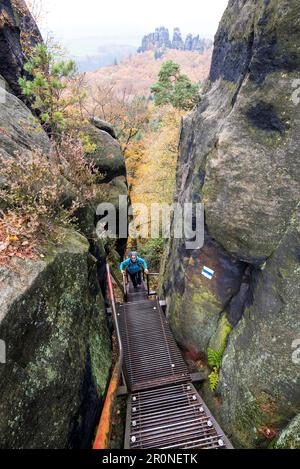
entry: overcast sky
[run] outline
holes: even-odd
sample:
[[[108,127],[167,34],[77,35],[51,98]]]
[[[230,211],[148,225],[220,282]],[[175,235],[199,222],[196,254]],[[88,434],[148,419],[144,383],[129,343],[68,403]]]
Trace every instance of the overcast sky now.
[[[213,37],[216,31],[223,12],[229,0],[109,0],[41,0],[44,6],[45,16],[42,27],[43,31],[49,30],[68,47],[69,51],[74,54],[94,53],[99,45],[99,40],[105,43],[112,42],[120,44],[139,45],[142,35],[151,32],[158,26],[165,26],[172,30],[176,26],[180,27],[184,36],[188,33],[199,34],[204,37]],[[93,41],[96,37],[97,43],[94,48]]]

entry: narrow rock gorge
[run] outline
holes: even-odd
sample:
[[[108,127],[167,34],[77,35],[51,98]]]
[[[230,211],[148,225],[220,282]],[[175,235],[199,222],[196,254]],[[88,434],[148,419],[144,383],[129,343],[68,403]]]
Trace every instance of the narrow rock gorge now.
[[[167,299],[168,307],[167,314],[178,342],[193,360],[206,363],[208,349],[224,351],[217,390],[213,393],[206,383],[202,394],[237,448],[273,447],[288,448],[299,447],[300,381],[299,362],[293,358],[295,340],[300,338],[299,200],[300,186],[299,146],[300,142],[300,112],[299,93],[300,51],[299,45],[300,29],[299,4],[297,0],[230,0],[217,32],[209,80],[201,102],[193,113],[185,119],[182,126],[175,202],[201,202],[205,204],[205,245],[201,251],[186,251],[184,240],[171,239],[164,255],[162,293]],[[202,275],[204,265],[215,272],[211,281]]]
[[[67,172],[67,157],[63,162],[59,181],[64,190],[56,204],[64,209],[75,206],[74,216],[68,225],[57,225],[44,236],[35,255],[12,255],[8,262],[1,262],[1,252],[8,248],[10,237],[0,239],[0,347],[6,346],[5,362],[0,355],[0,449],[91,449],[115,360],[107,306],[106,263],[110,258],[116,267],[125,254],[127,239],[108,240],[97,236],[97,208],[100,203],[111,203],[119,211],[119,196],[129,197],[128,183],[146,187],[134,196],[149,206],[173,185],[171,161],[176,165],[175,133],[183,113],[176,177],[175,203],[202,203],[205,209],[205,240],[202,249],[187,250],[186,240],[171,237],[165,246],[160,273],[160,299],[166,300],[166,314],[175,337],[191,368],[185,373],[200,371],[196,376],[204,379],[199,392],[235,448],[300,448],[300,175],[299,155],[300,135],[300,23],[299,0],[229,0],[216,35],[209,77],[201,89],[201,98],[196,108],[176,108],[167,102],[168,114],[155,107],[150,97],[151,74],[134,60],[126,72],[115,63],[108,71],[121,74],[125,86],[141,85],[140,95],[127,97],[114,84],[99,78],[98,109],[113,108],[119,133],[106,121],[106,117],[86,109],[85,121],[77,132],[89,178],[95,182],[89,198]],[[40,32],[24,0],[0,0],[0,224],[12,208],[2,196],[9,185],[4,172],[4,162],[26,160],[38,153],[41,166],[49,164],[56,148],[50,125],[44,125],[33,95],[25,96],[20,77],[30,77],[27,48],[43,42]],[[146,52],[165,48],[188,53],[190,61],[211,48],[211,42],[189,34],[184,41],[178,27],[171,42],[168,29],[162,27],[144,38],[138,56],[157,63],[164,55]],[[142,256],[150,258],[149,271],[157,268],[164,242],[145,246],[132,236],[128,249],[144,249]],[[111,417],[122,439],[126,399]],[[157,346],[152,362],[159,368],[160,343],[153,341]],[[131,327],[142,343],[145,330]],[[175,363],[168,354],[161,367],[169,360],[173,379]],[[201,415],[199,420],[211,430],[212,422]],[[216,444],[224,447],[224,442],[216,432]],[[133,353],[140,376],[142,366]],[[180,81],[191,87],[185,74]],[[146,339],[147,364],[151,367]],[[166,131],[166,139],[160,143],[161,134]],[[171,86],[177,77],[169,76]],[[151,289],[141,294],[148,298]],[[191,426],[196,426],[194,413]],[[18,198],[13,208],[21,204]],[[12,243],[18,238],[12,233]],[[124,153],[127,157],[127,174]]]

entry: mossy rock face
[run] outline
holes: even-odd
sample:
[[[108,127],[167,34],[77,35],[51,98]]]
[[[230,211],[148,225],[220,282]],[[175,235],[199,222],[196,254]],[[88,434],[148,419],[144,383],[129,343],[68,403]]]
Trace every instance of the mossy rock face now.
[[[228,5],[216,36],[209,86],[195,111],[184,120],[180,140],[175,201],[180,203],[203,202],[205,206],[206,238],[204,247],[198,251],[186,251],[183,241],[171,240],[163,264],[161,292],[167,297],[168,315],[177,338],[186,348],[193,347],[198,352],[205,352],[208,345],[217,349],[225,335],[222,320],[228,319],[233,329],[229,334],[224,355],[217,394],[211,393],[206,384],[204,394],[225,429],[237,447],[268,447],[300,410],[299,366],[293,362],[293,344],[300,334],[299,311],[299,218],[300,168],[299,162],[300,130],[299,76],[300,64],[299,33],[299,2],[295,0],[251,0],[237,1],[231,0]],[[215,276],[210,283],[201,276],[203,264],[215,270]],[[215,248],[210,250],[211,240]]]
[[[299,257],[300,229],[300,214],[298,209],[276,252],[267,263],[258,284],[253,304],[246,312],[243,319],[230,335],[229,345],[224,355],[221,376],[221,387],[220,391],[222,398],[221,419],[233,434],[238,444],[245,447],[265,446],[276,437],[289,420],[300,412],[300,381],[299,364],[294,355],[296,342],[299,338],[300,328],[299,310],[300,306],[299,293],[300,278]]]
[[[300,171],[297,156],[297,150],[300,144],[299,122],[300,108],[291,100],[293,76],[276,73],[266,77],[262,85],[257,85],[248,79],[244,83],[232,112],[224,122],[222,130],[219,134],[216,148],[208,156],[206,166],[206,176],[203,188],[203,196],[206,206],[206,220],[210,234],[222,243],[226,250],[251,263],[262,262],[273,253],[283,235],[292,213],[298,203],[300,187]]]
[[[163,282],[160,293],[166,298],[168,305],[167,312],[172,328],[177,339],[183,348],[196,354],[206,355],[210,340],[216,335],[222,335],[219,322],[229,302],[239,291],[245,268],[244,263],[237,261],[225,252],[220,245],[206,235],[205,245],[201,251],[196,250],[192,256],[188,257],[190,253],[182,240],[172,240],[169,249],[169,256],[165,256],[163,271]],[[204,266],[211,268],[215,273],[212,280],[205,278],[201,273]]]
[[[300,449],[300,413],[287,427],[280,435],[278,439],[272,447],[272,448],[277,449]]]
[[[211,69],[211,86],[202,99],[196,111],[184,121],[181,137],[177,176],[177,199],[181,202],[204,201],[206,210],[206,221],[209,233],[217,241],[231,254],[252,264],[263,263],[274,251],[284,233],[287,224],[298,202],[300,187],[300,174],[298,162],[300,107],[293,98],[300,67],[298,1],[272,0],[268,2],[248,0],[244,2],[230,2],[222,20],[215,41],[214,57]]]
[[[218,325],[215,335],[213,335],[210,341],[209,345],[212,350],[216,351],[225,349],[227,344],[228,338],[232,330],[232,327],[227,318],[227,314],[223,314],[220,319]]]
[[[1,270],[1,280],[0,295],[1,301],[0,338],[6,342],[7,350],[7,363],[0,366],[0,394],[5,397],[0,404],[0,448],[55,448],[88,447],[91,443],[105,393],[111,365],[110,339],[107,330],[103,299],[96,288],[97,282],[93,280],[97,270],[89,267],[88,256],[89,245],[83,237],[71,231],[66,233],[65,240],[60,247],[45,248],[43,260],[35,262],[18,262],[16,271]]]
[[[297,13],[298,4],[296,0],[271,0],[266,2],[262,0],[255,2],[251,0],[240,2],[231,1],[224,14],[215,39],[215,44],[210,75],[210,80],[214,81],[221,77],[230,82],[239,82],[243,76],[250,71],[250,79],[260,84],[268,74],[275,72],[296,72],[300,70],[299,50],[295,38],[299,35],[300,29]]]
[[[0,1],[0,37],[1,49],[0,74],[4,77],[10,88],[17,96],[21,96],[21,91],[18,81],[23,72],[23,68],[26,58],[21,41],[21,30],[25,35],[28,42],[32,45],[42,41],[42,37],[38,28],[30,13],[26,3],[24,0],[13,1],[13,0]]]

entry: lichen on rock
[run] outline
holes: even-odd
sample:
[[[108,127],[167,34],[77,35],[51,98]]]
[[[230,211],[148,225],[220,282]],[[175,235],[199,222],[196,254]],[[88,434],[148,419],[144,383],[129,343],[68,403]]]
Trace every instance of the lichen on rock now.
[[[66,237],[64,243],[48,252],[46,246],[43,259],[37,262],[19,261],[19,273],[2,269],[1,296],[2,302],[1,309],[2,315],[0,329],[0,335],[7,344],[7,365],[0,367],[1,379],[1,395],[7,397],[0,402],[1,427],[0,447],[5,448],[53,448],[84,447],[92,436],[105,392],[111,364],[110,340],[106,324],[103,298],[93,291],[89,283],[88,262],[89,245],[83,237],[70,231]],[[15,285],[12,291],[10,284]]]

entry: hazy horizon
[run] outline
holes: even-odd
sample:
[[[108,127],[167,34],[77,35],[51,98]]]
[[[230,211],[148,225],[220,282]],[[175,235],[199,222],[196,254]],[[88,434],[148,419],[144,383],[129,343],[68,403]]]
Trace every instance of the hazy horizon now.
[[[187,33],[198,34],[202,37],[213,38],[222,15],[229,0],[186,0],[182,9],[182,2],[167,0],[152,0],[151,7],[144,1],[147,10],[142,8],[143,2],[136,0],[129,0],[125,3],[121,0],[116,0],[109,5],[102,6],[100,0],[86,0],[84,10],[82,6],[82,1],[76,0],[42,0],[44,15],[39,24],[44,36],[50,32],[66,47],[71,55],[80,56],[94,55],[98,53],[99,47],[111,44],[125,45],[138,47],[144,35],[154,31],[156,27],[163,26],[169,28],[171,35],[174,27],[179,27],[184,37]]]

